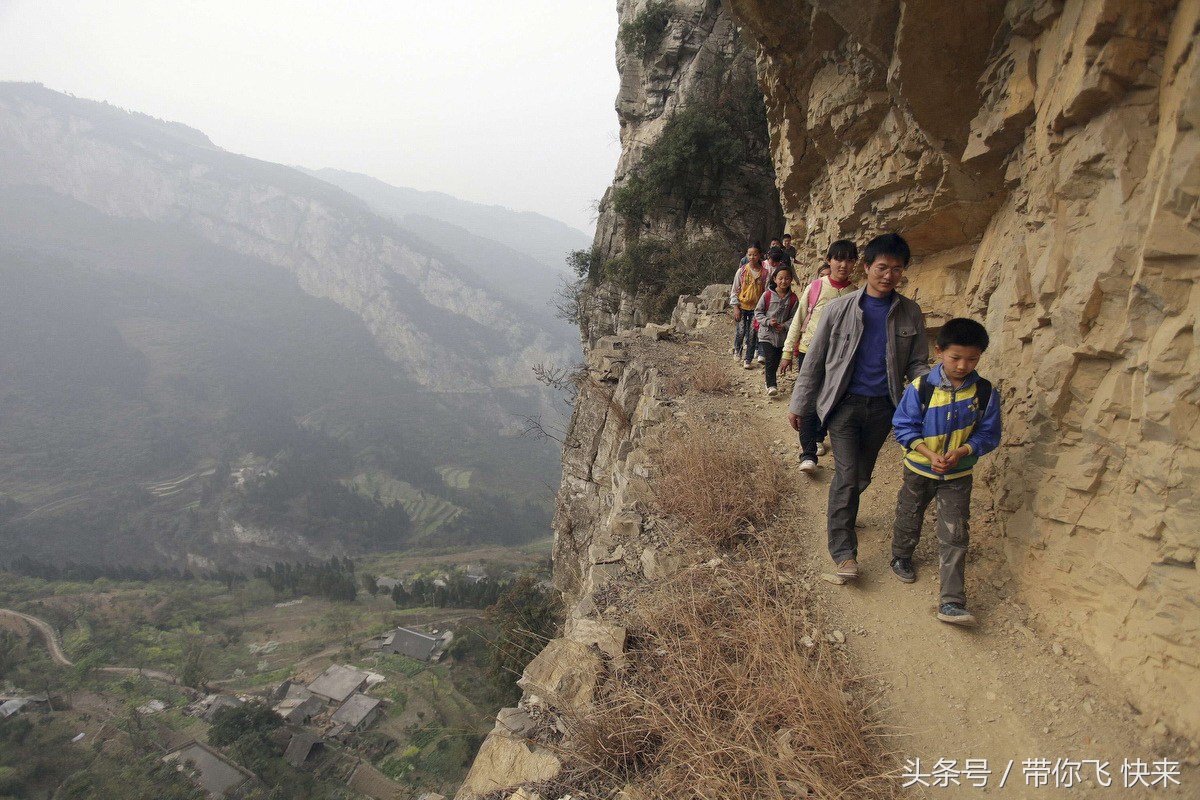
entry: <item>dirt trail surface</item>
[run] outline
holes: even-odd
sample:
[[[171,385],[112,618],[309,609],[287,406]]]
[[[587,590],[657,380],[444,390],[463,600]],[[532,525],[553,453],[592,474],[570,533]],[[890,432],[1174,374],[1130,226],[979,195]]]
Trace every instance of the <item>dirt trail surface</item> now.
[[[36,617],[14,610],[0,608],[0,614],[22,620],[36,629],[43,637],[52,660],[62,666],[74,666],[73,662],[68,659],[63,651],[57,634],[50,624]],[[98,667],[95,671],[111,674],[138,675],[162,682],[179,684],[178,678],[174,675],[164,671],[131,667],[108,666]]]
[[[1164,727],[1140,715],[1095,652],[1038,624],[1037,616],[1023,605],[1005,569],[1001,542],[990,523],[991,503],[982,481],[976,481],[967,580],[968,603],[980,624],[971,630],[937,621],[938,561],[933,507],[928,514],[915,558],[918,582],[904,585],[890,571],[890,541],[903,452],[893,439],[884,447],[859,514],[859,580],[842,586],[831,583],[834,569],[826,548],[825,515],[833,455],[821,457],[821,470],[812,478],[798,471],[796,435],[786,423],[794,374],[782,379],[778,398],[767,398],[761,366],[746,372],[730,353],[732,327],[718,324],[692,337],[676,355],[689,371],[712,361],[727,369],[733,383],[732,394],[700,397],[705,417],[713,418],[723,412],[756,418],[773,442],[772,450],[788,464],[788,481],[798,492],[803,518],[776,522],[795,530],[801,571],[810,575],[833,641],[843,641],[854,669],[878,686],[880,721],[898,732],[894,747],[901,761],[920,758],[919,779],[901,795],[937,798],[1016,797],[1200,797],[1196,744],[1172,738]],[[986,786],[981,771],[969,779],[966,759],[986,760]],[[1126,759],[1145,763],[1122,772]],[[940,781],[934,773],[940,759],[945,759]],[[915,769],[897,783],[913,783]]]

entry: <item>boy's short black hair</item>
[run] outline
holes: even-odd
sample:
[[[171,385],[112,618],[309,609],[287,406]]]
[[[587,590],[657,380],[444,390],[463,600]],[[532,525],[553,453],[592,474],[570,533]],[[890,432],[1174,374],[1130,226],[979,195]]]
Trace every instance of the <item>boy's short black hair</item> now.
[[[784,233],[782,237],[782,239],[791,239],[792,237],[793,236],[789,233]]]
[[[911,259],[911,252],[908,244],[902,236],[894,232],[874,237],[866,246],[864,253],[864,258],[868,268],[880,255],[892,256],[899,259],[906,267]]]
[[[852,240],[842,239],[833,242],[830,246],[826,257],[827,259],[849,260],[856,261],[858,257],[858,252],[857,245]]]
[[[773,262],[780,261],[790,264],[790,259],[782,248],[778,246],[774,246],[768,252],[768,256]]]
[[[952,345],[978,348],[981,352],[986,350],[989,344],[989,336],[984,326],[975,320],[967,318],[953,318],[943,325],[939,331],[935,342],[939,348],[944,349]]]

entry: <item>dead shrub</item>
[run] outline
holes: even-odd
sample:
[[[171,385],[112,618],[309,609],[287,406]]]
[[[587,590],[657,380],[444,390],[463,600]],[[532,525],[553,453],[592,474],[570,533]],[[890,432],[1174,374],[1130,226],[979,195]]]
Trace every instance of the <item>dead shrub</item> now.
[[[701,393],[724,394],[729,393],[732,387],[732,380],[727,370],[722,368],[719,364],[709,362],[702,365],[692,372],[690,384],[692,389]]]
[[[748,526],[760,526],[773,515],[785,495],[785,481],[782,463],[769,449],[765,435],[750,428],[748,422],[746,430],[725,435],[704,431],[691,430],[666,444],[660,456],[661,478],[654,483],[655,498],[663,511],[677,518],[681,534],[703,543],[720,546],[727,545],[746,532]]]
[[[570,720],[571,760],[583,785],[632,783],[648,797],[719,798],[733,800],[804,797],[878,799],[896,797],[896,775],[883,748],[885,733],[869,722],[858,681],[846,676],[825,641],[818,623],[805,611],[802,593],[765,551],[761,558],[740,566],[694,567],[649,590],[631,617],[627,668],[614,675],[587,716]]]

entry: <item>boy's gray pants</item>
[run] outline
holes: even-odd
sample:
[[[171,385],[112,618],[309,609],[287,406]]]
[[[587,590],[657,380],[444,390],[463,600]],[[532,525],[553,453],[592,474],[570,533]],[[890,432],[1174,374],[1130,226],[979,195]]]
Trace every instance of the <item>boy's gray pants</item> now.
[[[939,542],[940,582],[940,604],[953,603],[966,605],[964,588],[966,557],[969,540],[969,513],[973,476],[968,476],[946,481],[923,477],[903,467],[903,482],[898,495],[892,545],[892,557],[911,558],[919,542],[925,510],[936,495],[938,517],[936,530]]]

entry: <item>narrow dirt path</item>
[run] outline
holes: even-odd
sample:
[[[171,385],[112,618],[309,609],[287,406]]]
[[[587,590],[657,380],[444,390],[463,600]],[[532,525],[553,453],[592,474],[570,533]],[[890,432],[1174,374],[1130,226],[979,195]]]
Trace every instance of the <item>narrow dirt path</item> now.
[[[1181,786],[1125,788],[1124,760],[1183,762],[1183,756],[1167,739],[1141,724],[1118,684],[1095,653],[1071,639],[1039,630],[1007,579],[998,536],[983,509],[991,507],[979,482],[973,499],[971,549],[967,580],[969,606],[980,621],[974,630],[943,624],[935,616],[938,597],[937,544],[931,509],[915,559],[918,582],[904,585],[889,571],[890,540],[903,451],[893,440],[880,455],[874,481],[862,499],[859,523],[861,577],[853,584],[837,585],[816,578],[813,583],[831,629],[844,635],[852,664],[878,688],[880,720],[899,733],[894,745],[902,760],[920,758],[920,781],[903,794],[936,798],[1011,797],[1200,796],[1200,769],[1179,764]],[[801,559],[811,575],[832,575],[833,565],[826,549],[825,515],[833,457],[822,457],[822,468],[814,478],[798,471],[796,436],[785,420],[793,376],[781,381],[779,398],[766,398],[762,368],[745,371],[728,355],[731,336],[718,324],[698,335],[702,346],[688,349],[727,368],[734,384],[730,413],[757,414],[779,457],[789,465],[789,484],[797,489],[804,517],[783,523],[795,529]],[[968,779],[966,759],[985,759],[990,775]],[[944,786],[934,779],[934,768],[941,758],[956,764],[942,771]]]
[[[57,634],[52,626],[44,620],[15,610],[0,608],[0,614],[22,620],[36,629],[44,640],[52,660],[62,666],[73,667],[74,663],[67,658],[62,648]],[[109,674],[136,675],[171,684],[178,684],[180,680],[174,675],[165,671],[132,667],[106,666],[96,668],[95,671]]]

